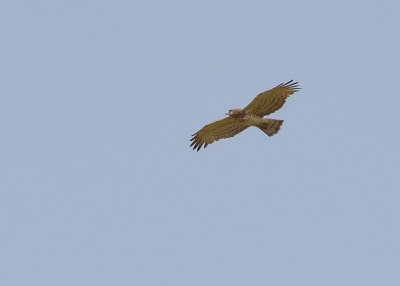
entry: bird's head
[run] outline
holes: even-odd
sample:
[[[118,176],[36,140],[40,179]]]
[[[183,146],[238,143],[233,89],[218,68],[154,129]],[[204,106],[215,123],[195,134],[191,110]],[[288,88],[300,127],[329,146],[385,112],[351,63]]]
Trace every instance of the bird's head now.
[[[238,118],[243,118],[245,116],[245,112],[241,109],[231,109],[225,114],[231,117]]]

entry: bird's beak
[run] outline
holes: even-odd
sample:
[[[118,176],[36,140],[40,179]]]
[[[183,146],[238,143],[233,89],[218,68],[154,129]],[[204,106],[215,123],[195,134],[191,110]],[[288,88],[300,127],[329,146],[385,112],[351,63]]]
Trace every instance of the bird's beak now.
[[[227,113],[225,113],[225,115],[230,115]]]

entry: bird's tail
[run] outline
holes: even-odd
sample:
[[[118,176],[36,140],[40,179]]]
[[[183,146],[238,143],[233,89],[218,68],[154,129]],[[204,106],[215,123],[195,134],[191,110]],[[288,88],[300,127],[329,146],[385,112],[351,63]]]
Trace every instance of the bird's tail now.
[[[263,122],[260,126],[257,127],[269,136],[272,136],[279,132],[281,126],[283,122],[283,120],[267,119],[265,119],[264,117]]]

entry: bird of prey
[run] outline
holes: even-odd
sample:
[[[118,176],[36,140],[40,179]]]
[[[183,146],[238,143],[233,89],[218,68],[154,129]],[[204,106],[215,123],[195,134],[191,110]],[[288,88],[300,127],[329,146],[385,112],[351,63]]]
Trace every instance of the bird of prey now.
[[[231,109],[225,114],[229,116],[206,125],[193,135],[190,141],[192,141],[190,147],[193,146],[193,150],[197,149],[198,152],[203,145],[205,149],[210,144],[221,139],[232,137],[236,135],[249,127],[253,126],[257,127],[262,131],[269,136],[272,136],[278,132],[284,120],[269,119],[263,117],[276,111],[282,107],[289,96],[300,89],[297,82],[289,81],[289,82],[280,84],[272,89],[263,92],[259,94],[243,109]]]

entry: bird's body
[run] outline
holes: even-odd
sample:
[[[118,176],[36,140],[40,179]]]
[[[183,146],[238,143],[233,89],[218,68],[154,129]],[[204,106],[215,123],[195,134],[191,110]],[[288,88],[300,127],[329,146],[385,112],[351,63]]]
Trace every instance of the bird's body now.
[[[257,126],[257,127],[262,125],[266,123],[267,123],[267,119],[251,114],[246,114],[244,118],[245,121],[251,126]]]
[[[245,125],[249,127],[253,126],[261,128],[266,127],[270,121],[271,119],[264,118],[248,112],[244,110],[237,109],[233,110],[230,110],[230,114],[229,112],[226,114],[233,118]]]
[[[257,127],[269,136],[272,136],[278,132],[283,122],[283,120],[264,118],[264,116],[272,113],[281,108],[289,96],[300,89],[297,82],[293,83],[290,80],[289,82],[281,84],[274,88],[261,93],[254,98],[249,105],[242,109],[231,109],[225,114],[229,116],[213,122],[205,126],[196,133],[192,135],[191,142],[192,140],[191,146],[199,151],[202,146],[207,147],[207,145],[219,140],[220,139],[232,137],[251,126]]]

